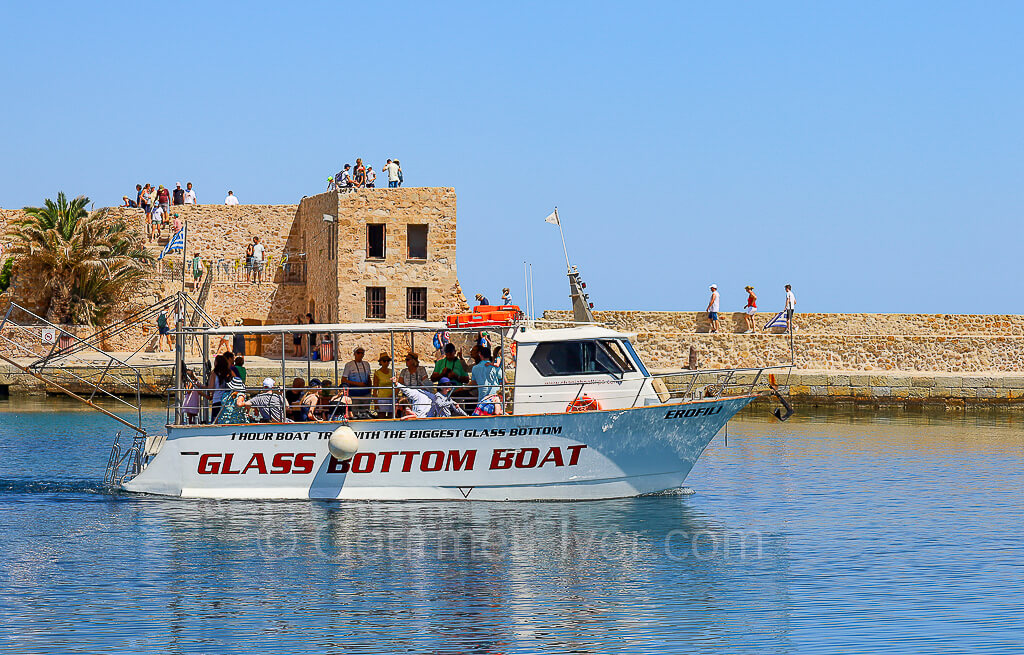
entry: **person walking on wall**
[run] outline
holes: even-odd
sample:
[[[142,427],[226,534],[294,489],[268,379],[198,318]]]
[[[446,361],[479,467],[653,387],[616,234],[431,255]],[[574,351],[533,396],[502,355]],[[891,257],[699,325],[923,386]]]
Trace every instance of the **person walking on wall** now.
[[[396,159],[394,162],[398,170],[397,174],[398,176],[398,187],[401,187],[404,183],[404,177],[403,172],[401,168],[400,161]]]
[[[790,284],[785,284],[786,300],[785,307],[787,323],[789,327],[790,331],[796,331],[797,328],[794,322],[795,308],[796,300]]]
[[[225,205],[234,206],[240,204],[237,198],[230,189],[227,196],[225,200]]]
[[[718,333],[720,326],[719,322],[720,302],[720,296],[716,284],[710,285],[711,295],[706,311],[711,325],[710,333]]]
[[[371,165],[366,168],[366,181],[365,188],[375,188],[376,174],[373,169]]]
[[[747,303],[744,309],[747,328],[745,334],[753,333],[755,329],[755,318],[757,311],[757,297],[752,286],[749,285],[744,288],[748,294]]]
[[[194,205],[197,204],[197,200],[195,192],[193,189],[193,184],[190,182],[188,182],[186,188],[184,196],[184,204]]]

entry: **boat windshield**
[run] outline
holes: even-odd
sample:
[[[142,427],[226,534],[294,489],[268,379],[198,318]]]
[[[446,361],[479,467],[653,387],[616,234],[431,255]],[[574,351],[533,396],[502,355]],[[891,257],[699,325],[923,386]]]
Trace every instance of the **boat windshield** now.
[[[634,366],[624,353],[619,343],[613,340],[575,340],[539,343],[531,358],[531,362],[542,376],[548,377],[555,376],[589,374],[609,374],[616,375],[634,371]]]

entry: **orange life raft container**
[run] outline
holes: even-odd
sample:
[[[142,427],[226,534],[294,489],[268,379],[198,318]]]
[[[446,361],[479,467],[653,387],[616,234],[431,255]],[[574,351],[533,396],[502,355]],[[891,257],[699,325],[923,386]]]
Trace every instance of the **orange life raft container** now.
[[[513,305],[478,305],[469,313],[455,314],[447,316],[446,321],[449,328],[472,327],[507,326],[522,317],[522,312],[519,306]]]

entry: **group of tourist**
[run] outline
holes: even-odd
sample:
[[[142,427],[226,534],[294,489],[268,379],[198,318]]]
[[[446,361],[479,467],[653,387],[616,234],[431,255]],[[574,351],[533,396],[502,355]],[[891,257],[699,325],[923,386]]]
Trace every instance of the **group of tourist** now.
[[[258,236],[253,236],[251,242],[247,244],[245,255],[245,261],[246,281],[258,284],[262,283],[263,273],[266,262],[266,252],[265,247]]]
[[[715,333],[720,332],[720,321],[719,316],[720,312],[721,298],[716,284],[710,284],[711,295],[706,311],[711,327],[710,332]],[[754,292],[754,286],[747,285],[744,289],[747,294],[747,300],[744,309],[744,316],[747,330],[743,334],[750,334],[758,330],[755,324],[755,319],[757,312],[757,296]],[[784,309],[787,328],[796,330],[794,320],[796,300],[790,284],[785,284],[785,304]],[[771,325],[770,321],[763,329],[768,329]]]
[[[375,188],[377,174],[371,166],[365,166],[361,158],[357,158],[355,166],[346,163],[340,171],[333,176],[328,177],[328,191],[337,191],[342,189],[365,188]],[[401,187],[404,181],[404,177],[399,160],[388,159],[382,170],[387,179],[389,188]]]
[[[490,347],[478,344],[470,351],[472,363],[467,363],[453,344],[446,344],[443,359],[436,361],[431,374],[420,363],[418,354],[410,351],[405,358],[405,367],[394,379],[390,356],[385,352],[380,353],[375,370],[364,360],[365,348],[355,347],[352,359],[346,363],[337,386],[330,380],[295,378],[283,395],[274,378],[263,379],[261,391],[251,394],[246,384],[245,357],[234,350],[227,350],[215,357],[204,385],[189,368],[184,371],[183,419],[187,423],[199,423],[202,405],[209,403],[209,421],[216,424],[229,424],[253,422],[315,422],[354,418],[418,418],[460,415],[493,415],[502,413],[501,380],[501,364],[495,362]],[[395,389],[402,395],[397,398],[392,397]]]
[[[201,383],[190,369],[184,368],[184,400],[182,404],[183,419],[187,423],[199,423],[203,398],[210,404],[210,422],[219,424],[244,423],[254,420],[262,422],[281,422],[285,420],[284,402],[279,392],[275,391],[277,386],[274,378],[266,378],[263,382],[263,393],[249,394],[246,385],[247,374],[244,356],[228,350],[214,358],[210,373],[205,384]]]
[[[137,184],[135,201],[126,195],[122,199],[122,206],[140,208],[144,211],[147,230],[147,239],[151,241],[159,239],[165,227],[171,227],[170,235],[181,229],[181,222],[178,214],[171,215],[169,207],[188,204],[196,204],[196,196],[190,181],[185,189],[181,189],[181,184],[177,182],[175,190],[170,190],[162,185],[155,186],[150,183],[145,185]]]

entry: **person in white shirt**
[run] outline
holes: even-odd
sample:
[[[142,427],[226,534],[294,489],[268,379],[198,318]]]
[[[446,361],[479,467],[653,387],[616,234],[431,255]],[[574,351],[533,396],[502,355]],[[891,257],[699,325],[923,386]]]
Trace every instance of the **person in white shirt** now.
[[[151,222],[151,238],[154,240],[158,240],[161,236],[162,226],[164,215],[164,210],[162,206],[158,204],[153,207],[150,214]]]
[[[191,182],[188,182],[186,190],[184,196],[184,203],[192,205],[197,204],[196,195],[193,189],[193,186]]]
[[[237,205],[240,203],[235,195],[234,197],[233,191],[229,190],[227,196],[225,200],[225,205]]]
[[[365,188],[375,188],[376,173],[373,171],[372,166],[368,166],[366,172],[366,181]]]
[[[785,305],[787,324],[792,332],[796,330],[796,328],[793,319],[795,312],[795,305],[796,301],[790,284],[785,284],[786,296],[786,301]]]
[[[254,242],[253,247],[253,254],[252,258],[253,262],[253,270],[254,274],[253,279],[254,283],[261,284],[265,260],[265,248],[258,237],[253,237]]]
[[[399,165],[394,161],[388,159],[383,171],[386,172],[388,179],[388,184],[389,188],[397,188],[399,185]]]
[[[706,310],[711,326],[710,332],[717,333],[720,327],[719,321],[720,301],[720,296],[716,284],[710,285],[711,295],[709,303]]]

